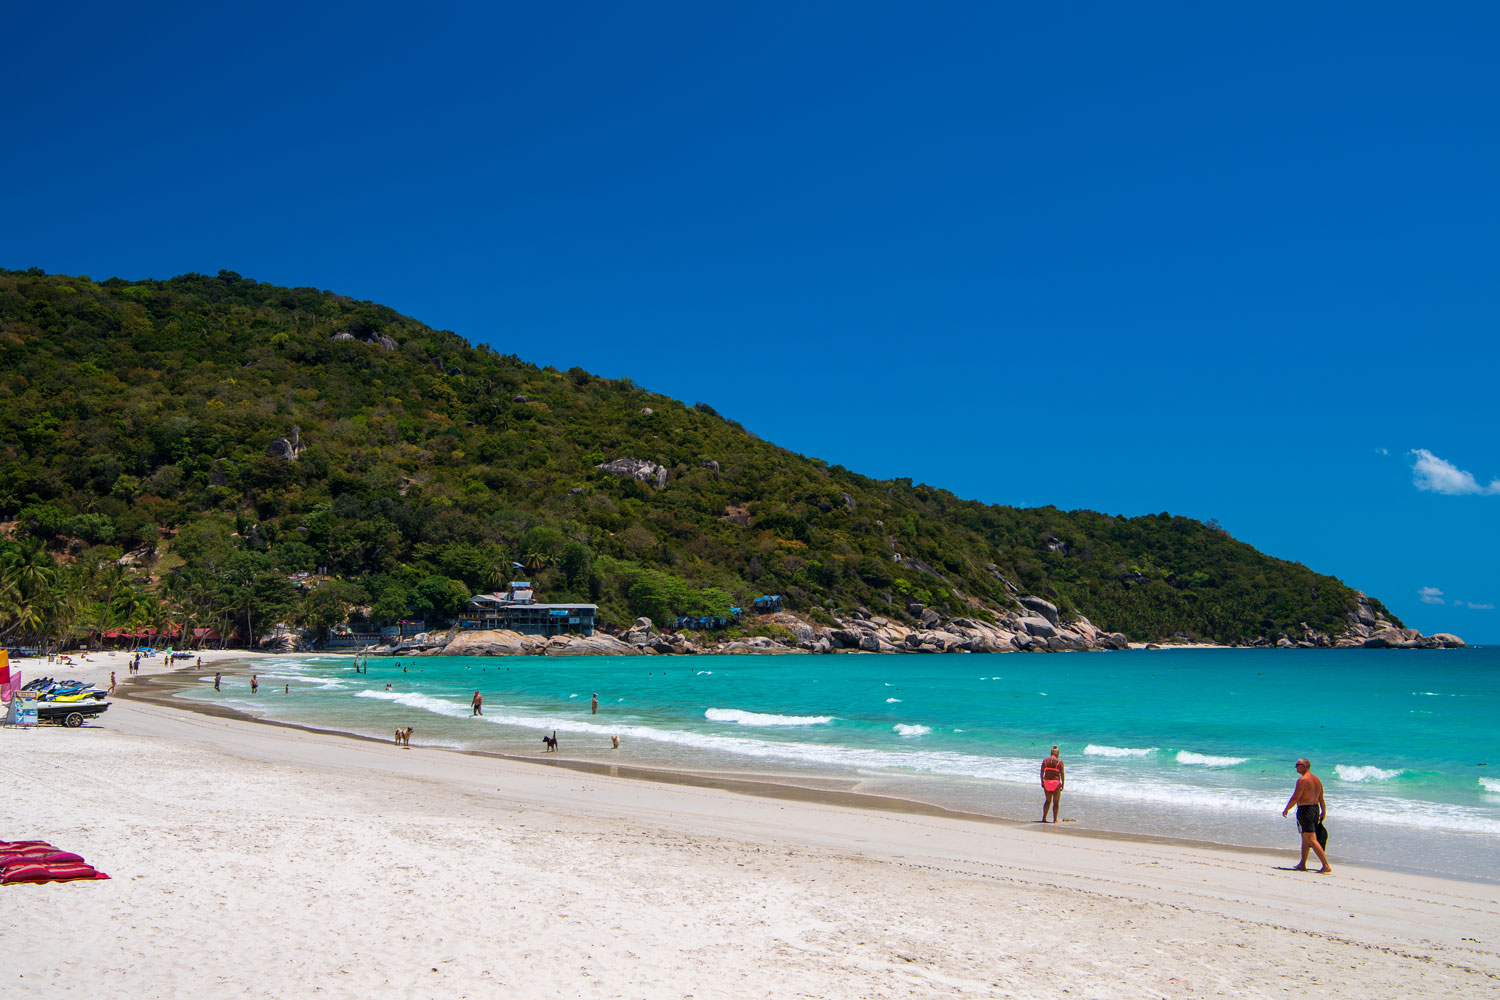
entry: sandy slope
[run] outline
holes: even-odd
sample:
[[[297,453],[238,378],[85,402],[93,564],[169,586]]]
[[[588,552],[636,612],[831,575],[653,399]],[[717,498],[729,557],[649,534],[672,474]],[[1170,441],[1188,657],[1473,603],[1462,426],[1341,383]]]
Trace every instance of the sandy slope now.
[[[106,882],[0,887],[0,985],[6,996],[253,997],[926,997],[1481,996],[1500,992],[1500,888],[1345,866],[1329,877],[1277,871],[1288,856],[1086,836],[1055,828],[906,815],[585,774],[519,762],[389,745],[217,718],[140,702],[119,701],[100,726],[0,732],[0,840],[39,837],[80,853],[115,877]]]

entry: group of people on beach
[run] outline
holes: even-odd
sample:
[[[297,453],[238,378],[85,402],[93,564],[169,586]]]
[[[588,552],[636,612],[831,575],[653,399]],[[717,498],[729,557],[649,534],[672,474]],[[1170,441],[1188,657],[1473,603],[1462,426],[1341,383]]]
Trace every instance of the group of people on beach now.
[[[1308,758],[1300,758],[1294,766],[1299,776],[1282,814],[1284,819],[1295,806],[1297,825],[1301,840],[1300,862],[1291,870],[1306,871],[1309,852],[1314,852],[1322,865],[1318,873],[1328,873],[1332,871],[1325,852],[1327,834],[1324,826],[1327,810],[1322,781],[1313,774]],[[1058,745],[1053,745],[1050,755],[1041,762],[1040,777],[1044,798],[1041,822],[1046,823],[1050,807],[1052,824],[1058,823],[1061,794],[1065,785],[1065,765],[1061,759]]]

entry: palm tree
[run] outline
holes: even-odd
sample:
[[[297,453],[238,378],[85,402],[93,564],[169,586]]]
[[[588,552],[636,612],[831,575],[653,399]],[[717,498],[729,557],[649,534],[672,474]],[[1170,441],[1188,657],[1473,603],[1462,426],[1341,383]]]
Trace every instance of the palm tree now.
[[[40,539],[28,538],[15,548],[8,550],[0,561],[0,572],[28,595],[38,595],[51,584],[57,575],[56,564]]]
[[[0,622],[7,623],[0,630],[0,639],[18,632],[23,634],[36,632],[46,620],[46,609],[39,599],[27,594],[10,579],[0,580]]]
[[[501,590],[510,577],[512,567],[510,558],[497,546],[491,548],[489,564],[486,568],[485,581],[490,588],[495,591]]]

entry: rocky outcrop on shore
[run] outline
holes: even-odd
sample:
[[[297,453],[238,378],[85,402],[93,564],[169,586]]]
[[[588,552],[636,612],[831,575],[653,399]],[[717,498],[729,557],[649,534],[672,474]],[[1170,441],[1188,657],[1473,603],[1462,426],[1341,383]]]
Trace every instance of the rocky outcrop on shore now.
[[[1058,652],[1125,649],[1128,641],[1123,634],[1103,632],[1082,616],[1063,616],[1055,606],[1039,597],[1021,598],[1022,611],[1003,614],[990,621],[962,617],[946,618],[927,608],[918,612],[919,624],[915,627],[861,612],[837,620],[834,626],[820,631],[807,643],[811,652],[854,650],[873,652],[934,653],[977,652]]]
[[[1027,598],[1019,611],[997,617],[992,623],[971,618],[947,618],[930,609],[919,610],[917,626],[908,625],[859,609],[828,624],[813,624],[787,611],[753,617],[745,623],[758,634],[707,642],[700,633],[661,632],[649,618],[640,618],[617,636],[601,632],[591,636],[533,636],[505,630],[459,630],[425,633],[404,642],[398,651],[411,655],[552,655],[556,656],[605,655],[784,654],[854,652],[929,654],[971,652],[1063,652],[1127,648],[1126,636],[1099,630],[1083,617],[1062,615],[1054,605],[1040,598]]]
[[[1356,590],[1356,607],[1349,613],[1344,631],[1335,635],[1314,629],[1302,622],[1299,634],[1280,634],[1273,637],[1262,637],[1247,645],[1260,647],[1271,646],[1278,648],[1361,648],[1418,649],[1464,648],[1468,645],[1459,637],[1450,633],[1436,633],[1426,637],[1416,629],[1398,627],[1381,617],[1368,596]]]
[[[813,624],[787,611],[750,617],[744,624],[756,634],[715,641],[701,633],[662,631],[648,618],[641,617],[619,634],[536,636],[504,630],[459,630],[425,633],[406,641],[394,651],[411,655],[540,655],[563,656],[606,655],[824,654],[847,652],[926,654],[976,652],[1080,652],[1128,648],[1125,634],[1100,630],[1085,617],[1063,614],[1055,604],[1037,596],[1018,596],[1016,609],[987,619],[945,616],[916,604],[906,610],[918,622],[913,626],[857,608],[825,624]],[[1369,648],[1424,649],[1465,647],[1462,639],[1447,632],[1426,636],[1414,629],[1399,628],[1379,617],[1368,598],[1361,593],[1345,632],[1333,636],[1303,624],[1299,633],[1261,637],[1241,645],[1262,648]]]
[[[590,636],[566,635],[548,637],[524,634],[507,630],[455,630],[451,633],[429,633],[424,644],[411,651],[426,655],[467,656],[507,655],[542,655],[565,656],[596,655],[640,655],[640,649],[604,632]]]

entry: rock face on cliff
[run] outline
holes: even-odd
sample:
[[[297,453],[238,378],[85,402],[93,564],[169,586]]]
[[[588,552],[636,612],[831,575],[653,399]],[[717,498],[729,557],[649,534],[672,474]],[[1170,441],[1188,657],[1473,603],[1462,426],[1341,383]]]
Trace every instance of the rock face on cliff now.
[[[612,461],[598,464],[594,468],[625,478],[631,478],[641,482],[651,482],[658,488],[665,487],[668,477],[668,469],[654,462],[631,458],[619,458]]]
[[[300,438],[300,428],[294,427],[291,438],[281,437],[274,439],[268,446],[266,450],[267,455],[287,461],[295,461],[302,452],[306,450],[306,445]]]

